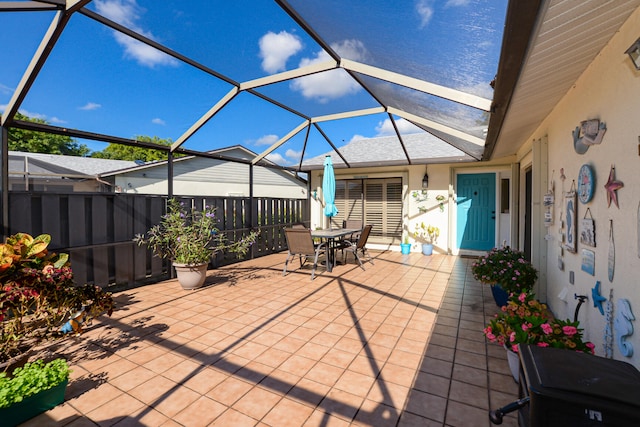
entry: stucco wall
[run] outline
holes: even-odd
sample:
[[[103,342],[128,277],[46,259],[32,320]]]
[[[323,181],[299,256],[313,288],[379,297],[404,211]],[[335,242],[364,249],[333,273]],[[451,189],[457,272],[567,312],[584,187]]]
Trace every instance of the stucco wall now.
[[[619,298],[628,299],[636,316],[640,316],[640,269],[639,226],[640,176],[638,172],[640,164],[640,72],[633,67],[625,51],[640,35],[640,9],[638,9],[594,60],[585,72],[528,141],[533,141],[548,136],[548,162],[547,179],[555,184],[554,224],[549,230],[547,244],[547,300],[556,317],[573,319],[577,303],[573,294],[588,295],[589,301],[581,307],[579,318],[587,338],[596,344],[596,354],[604,355],[603,340],[606,319],[593,304],[591,290],[599,280],[601,284],[601,295],[607,297],[613,289],[614,312]],[[596,188],[593,199],[587,204],[578,203],[578,236],[580,232],[580,222],[588,207],[595,222],[596,248],[577,243],[577,254],[565,250],[563,255],[564,269],[559,268],[560,213],[564,191],[569,191],[583,164],[591,164],[596,176]],[[597,118],[606,123],[607,130],[601,145],[592,146],[582,156],[574,150],[572,132],[584,120]],[[623,182],[625,186],[617,192],[619,208],[613,203],[607,207],[607,194],[604,187],[612,165],[615,165],[615,178]],[[632,358],[622,357],[614,335],[614,357],[640,366],[640,334],[636,333],[627,338],[636,350]],[[612,222],[615,245],[615,276],[610,283],[607,274],[610,222]],[[595,276],[582,270],[582,248],[595,251]],[[533,231],[540,239],[548,232],[544,228]],[[519,156],[523,157],[530,148],[529,143],[521,149]],[[558,297],[564,288],[567,292],[566,301]],[[570,285],[570,271],[574,273],[575,283]],[[566,178],[563,182],[560,178],[562,169]]]

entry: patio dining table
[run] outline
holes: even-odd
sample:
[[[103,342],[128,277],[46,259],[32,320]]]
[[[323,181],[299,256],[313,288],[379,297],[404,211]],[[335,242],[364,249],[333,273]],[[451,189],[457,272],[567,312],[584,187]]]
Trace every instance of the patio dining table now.
[[[335,257],[336,243],[338,239],[362,231],[362,229],[356,228],[336,228],[334,229],[325,229],[311,230],[311,236],[314,238],[319,238],[327,242],[327,271],[331,272],[333,267],[335,264]]]

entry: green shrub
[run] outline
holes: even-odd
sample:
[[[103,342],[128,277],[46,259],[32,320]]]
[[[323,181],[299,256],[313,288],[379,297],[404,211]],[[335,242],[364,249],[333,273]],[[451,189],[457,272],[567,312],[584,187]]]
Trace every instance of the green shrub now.
[[[69,378],[70,370],[65,360],[60,358],[47,363],[46,364],[41,360],[26,363],[23,367],[16,368],[13,373],[13,377],[8,377],[4,372],[0,373],[0,408],[8,407],[15,403],[21,402],[25,398],[54,387],[62,383]]]

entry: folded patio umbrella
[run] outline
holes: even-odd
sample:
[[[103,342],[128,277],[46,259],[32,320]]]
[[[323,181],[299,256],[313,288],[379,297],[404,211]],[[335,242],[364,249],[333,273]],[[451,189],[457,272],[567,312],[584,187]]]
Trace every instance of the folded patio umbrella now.
[[[338,214],[338,210],[335,204],[335,176],[331,156],[327,155],[325,158],[324,164],[323,187],[323,195],[325,204],[324,209],[324,215],[330,218]],[[330,226],[331,228],[331,221]]]

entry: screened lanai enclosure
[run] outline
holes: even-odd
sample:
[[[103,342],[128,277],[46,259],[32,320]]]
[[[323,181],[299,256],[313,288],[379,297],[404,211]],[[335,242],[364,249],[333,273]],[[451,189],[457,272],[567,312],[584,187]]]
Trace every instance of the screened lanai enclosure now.
[[[173,156],[185,155],[244,164],[251,189],[242,201],[219,202],[235,206],[234,213],[244,212],[239,229],[261,228],[269,210],[272,226],[308,219],[307,204],[292,200],[265,201],[253,193],[253,167],[274,168],[304,178],[306,172],[323,167],[317,160],[332,152],[335,168],[463,162],[486,160],[498,135],[541,1],[513,2],[502,0],[320,1],[293,0],[255,1],[50,0],[44,1],[0,1],[0,28],[5,39],[0,70],[2,234],[15,230],[10,218],[11,194],[7,166],[9,134],[13,128],[68,136],[95,152],[112,143],[160,150],[166,153],[167,171],[166,197],[185,195],[173,193]],[[156,202],[123,201],[114,193],[112,201],[71,200],[31,191],[20,194],[20,207],[30,211],[31,225],[20,219],[25,232],[46,231],[46,224],[68,224],[57,244],[72,251],[77,245],[95,265],[100,257],[93,250],[113,251],[108,262],[116,262],[116,247],[129,245],[130,233],[150,222],[138,217]],[[99,221],[90,211],[107,205],[113,221],[96,227],[102,237],[97,240],[78,238],[76,233],[90,235]],[[229,158],[211,151],[239,144],[259,154],[249,159]],[[342,148],[355,140],[364,145],[365,152],[382,154],[372,159]],[[142,141],[140,136],[155,136],[171,142],[168,146]],[[82,208],[83,229],[72,230],[79,214],[72,207]],[[282,249],[273,234],[267,250]],[[503,39],[505,28],[519,28],[518,33]],[[122,214],[132,216],[121,231]],[[15,219],[23,211],[14,207]],[[106,281],[118,275],[112,270]]]

